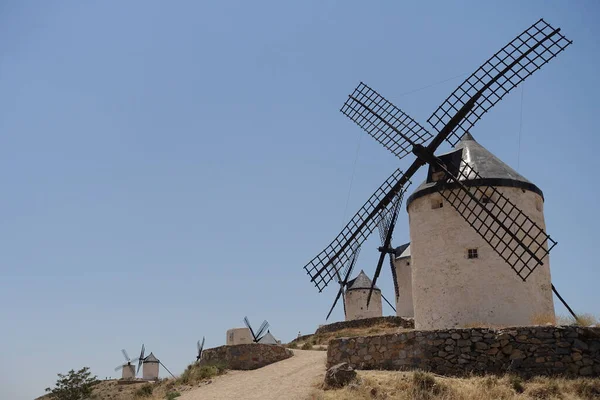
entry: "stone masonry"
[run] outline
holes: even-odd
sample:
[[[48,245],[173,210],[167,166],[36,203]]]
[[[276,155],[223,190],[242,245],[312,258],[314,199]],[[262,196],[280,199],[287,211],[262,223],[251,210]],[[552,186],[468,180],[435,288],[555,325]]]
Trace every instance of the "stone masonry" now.
[[[218,363],[225,363],[229,369],[238,370],[250,370],[259,368],[290,357],[294,354],[290,350],[278,345],[270,345],[255,343],[250,344],[246,344],[222,346],[210,349],[204,350],[200,361],[200,365],[204,365]]]
[[[346,362],[356,369],[406,370],[415,369],[427,370],[439,374],[457,376],[473,373],[498,373],[511,372],[524,377],[541,375],[600,376],[600,328],[585,328],[570,326],[534,326],[497,329],[478,328],[470,329],[455,329],[405,332],[385,335],[334,339],[329,342],[327,360],[327,367]]]

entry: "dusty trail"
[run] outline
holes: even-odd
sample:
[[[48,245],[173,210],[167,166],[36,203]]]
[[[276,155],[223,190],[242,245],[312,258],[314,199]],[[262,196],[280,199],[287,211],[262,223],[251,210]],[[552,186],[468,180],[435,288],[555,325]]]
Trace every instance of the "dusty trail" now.
[[[293,350],[294,356],[286,360],[252,371],[230,371],[225,375],[214,379],[212,383],[184,393],[178,399],[185,400],[227,400],[232,399],[255,400],[277,400],[281,399],[300,400],[307,399],[315,383],[322,381],[325,371],[326,351],[313,351]]]

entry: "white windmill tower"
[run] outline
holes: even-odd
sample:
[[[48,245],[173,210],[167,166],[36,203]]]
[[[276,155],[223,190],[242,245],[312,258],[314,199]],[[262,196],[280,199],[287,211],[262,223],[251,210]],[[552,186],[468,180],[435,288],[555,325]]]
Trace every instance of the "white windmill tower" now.
[[[367,299],[369,295],[372,284],[371,279],[361,270],[357,277],[347,283],[345,297],[346,321],[350,320],[379,317],[382,317],[382,299],[381,290],[376,286],[374,287],[368,308],[367,305]]]
[[[135,366],[136,365],[132,364],[139,360],[137,359],[131,360],[128,355],[125,349],[121,349],[122,353],[126,361],[127,362],[123,364],[116,367],[115,370],[116,371],[122,370],[122,374],[121,379],[134,379],[136,374],[135,371]]]
[[[379,288],[373,286],[372,282],[364,272],[363,270],[352,280],[348,279],[351,275],[360,253],[360,246],[355,246],[351,255],[344,268],[336,273],[339,289],[332,305],[326,317],[327,321],[341,296],[344,310],[345,321],[367,318],[382,317],[382,299],[396,312],[393,306],[381,292]],[[393,225],[386,224],[386,220],[382,220],[379,225],[382,232],[386,229],[393,229]],[[368,305],[371,289],[373,289],[371,303]],[[387,220],[388,223],[392,221]]]
[[[549,257],[544,256],[543,261],[525,281],[511,269],[507,268],[505,259],[482,237],[471,226],[451,204],[456,201],[458,189],[451,189],[441,193],[435,187],[435,182],[423,182],[407,200],[411,241],[410,245],[412,262],[412,289],[416,324],[418,328],[431,329],[471,325],[479,323],[503,326],[530,325],[537,316],[547,316],[553,319],[554,313]],[[461,168],[477,171],[477,175],[463,174],[461,182],[475,193],[480,202],[490,209],[503,208],[506,201],[516,205],[524,215],[517,214],[517,222],[539,230],[540,236],[545,235],[545,224],[543,212],[543,193],[538,187],[519,174],[478,143],[469,133],[465,133],[455,148],[463,153]],[[538,228],[529,223],[528,219],[532,220]]]
[[[151,352],[149,355],[142,359],[142,371],[143,369],[142,375],[144,380],[155,381],[159,379],[159,366],[162,366],[173,378],[174,376],[158,358]]]

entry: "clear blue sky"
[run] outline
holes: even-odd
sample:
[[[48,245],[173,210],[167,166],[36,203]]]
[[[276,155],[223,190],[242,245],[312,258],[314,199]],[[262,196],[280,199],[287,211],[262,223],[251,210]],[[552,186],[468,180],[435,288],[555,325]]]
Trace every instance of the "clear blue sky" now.
[[[561,28],[574,44],[524,84],[522,140],[519,153],[520,88],[505,99],[471,131],[478,141],[545,191],[547,231],[560,243],[551,254],[553,281],[577,311],[600,314],[597,259],[600,190],[597,165],[600,50],[599,5],[596,1],[408,2],[318,1],[294,2],[201,1],[53,2],[4,1],[0,5],[0,272],[0,399],[32,399],[55,382],[55,374],[88,365],[98,377],[115,376],[113,368],[121,362],[120,348],[136,354],[142,342],[176,374],[195,358],[195,342],[205,334],[208,347],[224,344],[226,329],[241,326],[245,314],[257,325],[266,317],[275,336],[287,342],[299,332],[310,333],[323,321],[336,289],[331,286],[319,295],[301,268],[328,243],[352,214],[395,168],[409,164],[398,160],[338,112],[347,95],[361,79],[423,123],[463,77],[416,92],[412,91],[474,70],[479,64],[540,17]],[[358,267],[373,273],[378,244],[376,235],[364,245]],[[395,245],[408,241],[407,217],[403,211],[396,228]],[[391,298],[394,289],[387,268],[379,284]],[[359,136],[360,148],[348,208],[345,212]],[[331,319],[342,319],[340,306]],[[415,188],[423,178],[422,172],[413,182]]]

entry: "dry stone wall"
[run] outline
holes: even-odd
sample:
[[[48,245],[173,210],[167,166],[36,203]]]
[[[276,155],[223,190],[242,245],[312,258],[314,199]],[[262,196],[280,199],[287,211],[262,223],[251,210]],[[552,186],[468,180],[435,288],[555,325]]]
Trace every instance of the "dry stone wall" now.
[[[225,363],[229,369],[238,370],[250,370],[259,368],[290,357],[294,354],[290,350],[278,345],[270,345],[255,343],[250,344],[246,344],[223,346],[205,350],[200,361],[201,365],[220,363]]]
[[[537,326],[500,329],[458,329],[405,332],[385,335],[334,339],[329,342],[327,362],[328,367],[345,362],[358,369],[375,369],[398,370],[423,369],[440,374],[458,376],[470,373],[498,373],[511,372],[525,377],[544,375],[600,376],[600,328],[594,328]]]
[[[343,329],[356,328],[365,328],[380,325],[385,323],[398,326],[399,328],[410,329],[414,329],[414,320],[409,318],[405,318],[394,316],[386,316],[384,317],[380,317],[361,319],[347,321],[343,321],[321,326],[316,330],[315,334],[320,334],[338,331]]]

